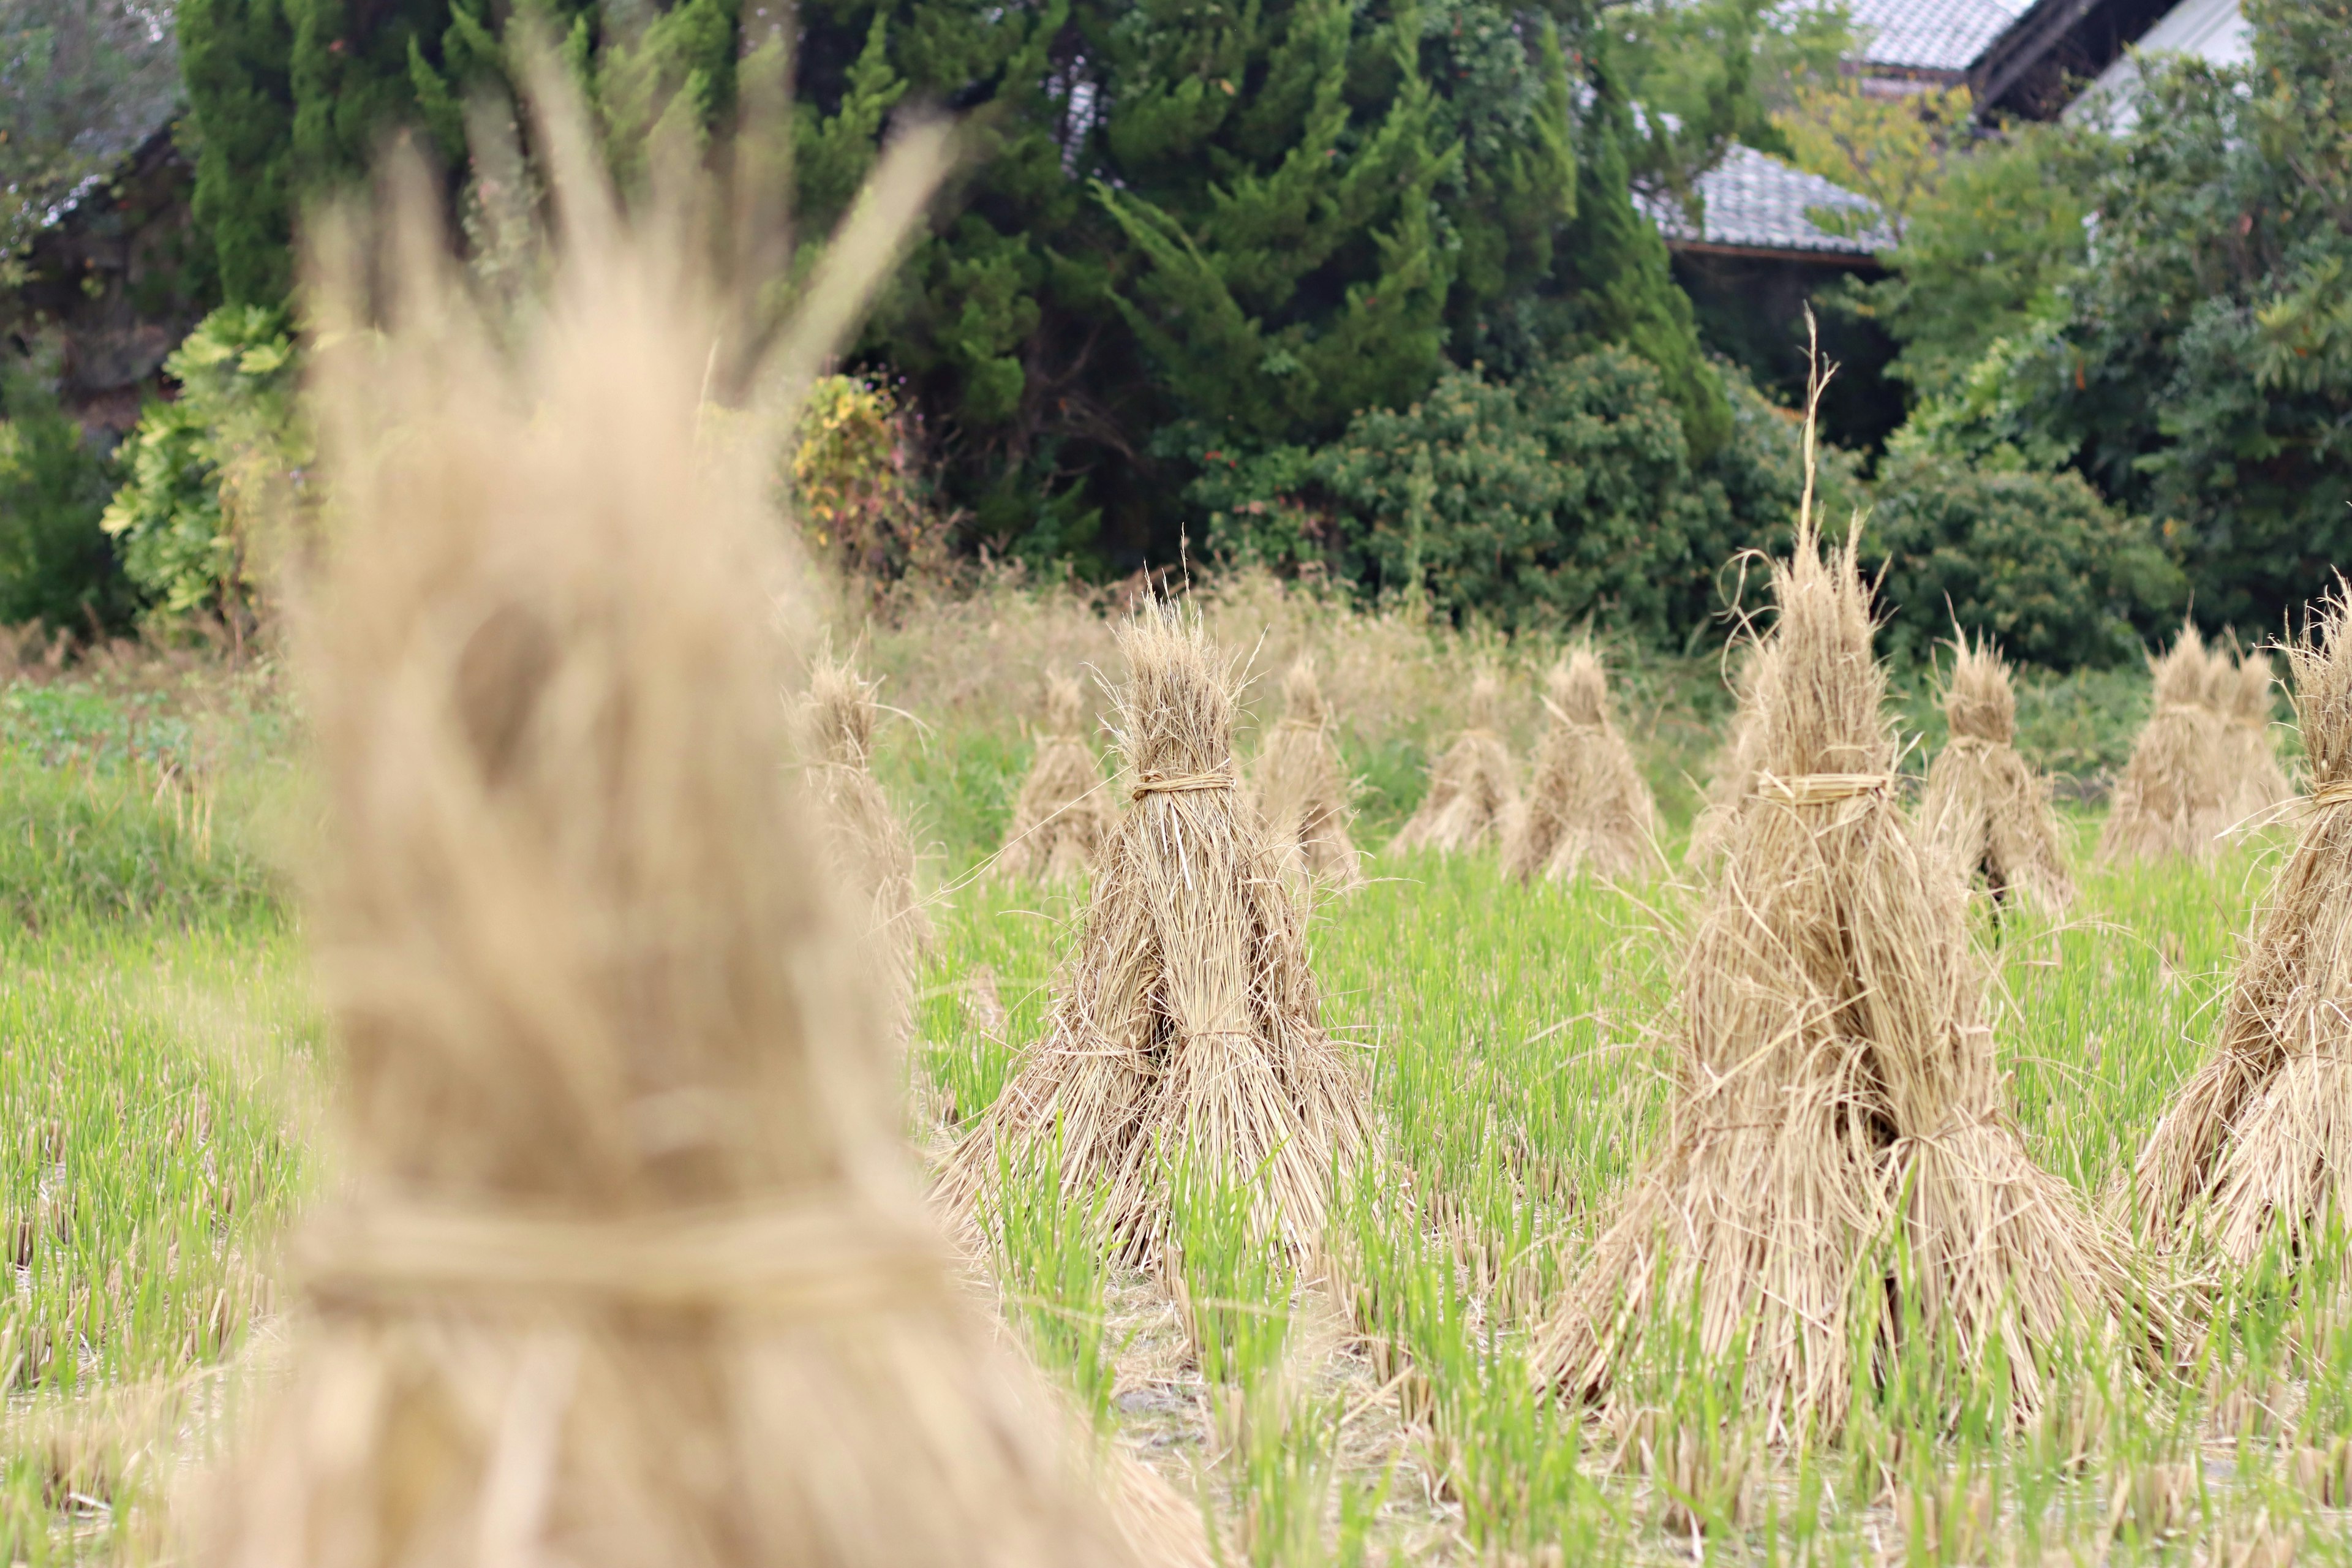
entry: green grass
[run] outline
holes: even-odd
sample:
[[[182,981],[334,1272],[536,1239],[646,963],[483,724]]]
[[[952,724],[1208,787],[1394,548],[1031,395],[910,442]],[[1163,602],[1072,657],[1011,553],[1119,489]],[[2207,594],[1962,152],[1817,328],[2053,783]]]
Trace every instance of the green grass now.
[[[1364,1173],[1336,1205],[1333,1269],[1301,1269],[1252,1244],[1231,1191],[1184,1183],[1176,1272],[1155,1279],[1105,1257],[1094,1208],[1063,1200],[1044,1171],[1007,1171],[992,1260],[1008,1325],[1101,1431],[1125,1430],[1176,1476],[1195,1479],[1238,1560],[1260,1565],[1386,1561],[1885,1563],[2225,1563],[2285,1568],[2268,1542],[2294,1538],[2299,1563],[2345,1562],[2352,1461],[2352,1277],[2338,1251],[2200,1283],[2212,1322],[2175,1380],[2139,1377],[2113,1345],[2053,1345],[2054,1391],[2042,1415],[2019,1423],[2001,1405],[2000,1369],[1958,1367],[1932,1337],[1858,1396],[1842,1439],[1793,1451],[1766,1445],[1737,1365],[1710,1361],[1669,1331],[1629,1377],[1631,1413],[1609,1425],[1530,1391],[1526,1334],[1654,1136],[1668,1070],[1659,1042],[1682,907],[1663,892],[1509,886],[1484,861],[1381,862],[1370,889],[1318,914],[1313,948],[1331,1026],[1360,1050],[1394,1166]],[[0,1546],[13,1562],[152,1560],[166,1553],[162,1500],[186,1458],[213,1443],[232,1393],[277,1338],[276,1238],[317,1182],[312,1062],[320,1040],[295,924],[246,826],[260,791],[103,738],[137,731],[58,700],[33,737],[0,736],[0,1106],[1,1213],[16,1277],[0,1321]],[[2276,851],[2255,844],[2213,866],[2088,872],[2082,907],[2062,926],[1981,921],[2011,1109],[2035,1155],[2091,1198],[2108,1192],[2210,1035],[2228,967]],[[1019,1045],[1040,1031],[1081,910],[1070,895],[960,881],[994,839],[1025,749],[900,729],[888,768],[934,848],[942,939],[920,1000],[909,1075],[920,1103],[969,1120],[1002,1090]],[[1350,758],[1402,806],[1415,758]],[[2097,824],[2088,811],[2073,819],[2084,852]]]

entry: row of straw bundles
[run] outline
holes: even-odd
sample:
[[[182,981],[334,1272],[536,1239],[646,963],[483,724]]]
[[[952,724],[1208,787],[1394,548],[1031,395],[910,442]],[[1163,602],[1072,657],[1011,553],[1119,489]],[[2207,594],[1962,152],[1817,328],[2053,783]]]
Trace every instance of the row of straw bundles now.
[[[2151,658],[2155,705],[2116,788],[2098,850],[2102,860],[2210,856],[2224,831],[2283,805],[2294,795],[2269,739],[2273,675],[2266,655],[2236,658],[2225,648],[2208,648],[2192,626],[2185,626],[2170,649]]]
[[[1286,878],[1303,892],[1318,888],[1344,894],[1364,884],[1360,860],[1349,837],[1349,787],[1310,658],[1301,658],[1285,676],[1285,715],[1269,734],[1255,765],[1252,794]],[[1075,679],[1047,676],[1046,728],[1017,797],[1013,819],[993,867],[996,876],[1066,884],[1083,879],[1099,866],[1120,816],[1092,749],[1083,738],[1082,690]]]
[[[1683,963],[1678,1020],[1680,1074],[1663,1144],[1627,1192],[1538,1339],[1543,1374],[1573,1394],[1601,1394],[1651,1334],[1677,1335],[1695,1315],[1700,1350],[1711,1359],[1738,1354],[1779,1432],[1842,1419],[1854,1384],[1896,1351],[1901,1324],[1878,1278],[1895,1255],[1907,1259],[1908,1277],[1887,1281],[1969,1365],[2007,1365],[2016,1409],[2032,1409],[2043,1392],[2040,1355],[2072,1323],[2147,1328],[2126,1251],[2060,1181],[2033,1165],[2006,1114],[1958,879],[1915,838],[1892,791],[1895,751],[1853,540],[1824,555],[1810,521],[1801,523],[1792,559],[1772,570],[1778,619],[1751,658],[1744,734],[1755,773],[1731,821]]]
[[[1921,835],[1967,877],[1981,878],[1997,901],[2014,894],[2047,913],[2062,912],[2074,899],[2074,887],[2064,858],[2047,781],[2029,766],[2014,749],[2015,701],[2006,665],[1981,638],[1971,642],[1964,634],[1955,642],[1956,660],[1944,700],[1951,739],[1929,765],[1920,816]]]
[[[324,321],[312,409],[339,502],[324,579],[299,600],[298,638],[331,825],[310,908],[337,1042],[350,1181],[299,1247],[311,1308],[274,1410],[202,1528],[202,1560],[279,1568],[536,1561],[593,1563],[1086,1564],[1135,1560],[1045,1398],[992,1350],[919,1205],[898,1135],[891,1060],[819,847],[818,809],[787,762],[775,605],[797,597],[776,554],[761,464],[698,450],[697,404],[719,322],[690,265],[692,230],[667,224],[632,234],[603,192],[577,110],[543,123],[571,243],[547,304],[519,325],[484,321],[450,262],[423,174],[384,233],[342,229],[312,296]],[[818,300],[856,300],[880,259],[870,225],[919,208],[893,181],[928,187],[943,165],[938,135],[906,131],[812,287]],[[839,339],[837,327],[795,335],[814,354]]]
[[[1234,753],[1235,676],[1192,611],[1155,602],[1118,631],[1129,674],[1116,693],[1115,724],[1133,804],[1111,836],[1091,892],[1083,934],[1043,1038],[1028,1048],[1005,1089],[948,1163],[939,1190],[950,1215],[974,1216],[1003,1164],[1057,1146],[1066,1188],[1108,1187],[1108,1221],[1124,1248],[1139,1258],[1156,1256],[1168,1232],[1172,1173],[1183,1168],[1253,1184],[1260,1226],[1302,1253],[1318,1246],[1332,1179],[1353,1164],[1366,1135],[1364,1087],[1326,1030],[1306,947],[1306,907],[1260,815],[1241,785]]]
[[[1571,879],[1585,871],[1620,878],[1662,868],[1654,797],[1613,719],[1605,668],[1591,645],[1580,644],[1565,654],[1548,678],[1543,701],[1549,721],[1536,748],[1527,789],[1522,793],[1516,763],[1499,731],[1500,681],[1489,671],[1474,678],[1468,722],[1433,770],[1420,807],[1391,843],[1397,851],[1468,852],[1491,844],[1499,847],[1506,871],[1523,881]]]
[[[2168,1241],[2199,1219],[2210,1218],[2225,1254],[2242,1263],[2278,1225],[2300,1226],[2344,1211],[2343,1175],[2352,1170],[2352,606],[2340,582],[2302,639],[2288,649],[2311,790],[2294,849],[2274,885],[2230,991],[2217,1047],[2168,1105],[2138,1160],[2135,1175],[2139,1212],[2153,1237]]]

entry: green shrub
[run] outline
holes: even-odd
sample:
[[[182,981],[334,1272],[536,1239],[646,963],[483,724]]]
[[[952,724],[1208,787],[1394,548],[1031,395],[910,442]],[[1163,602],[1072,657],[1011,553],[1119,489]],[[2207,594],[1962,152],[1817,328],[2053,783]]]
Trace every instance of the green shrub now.
[[[1424,596],[1436,614],[1519,627],[1560,626],[1591,617],[1651,644],[1685,645],[1706,634],[1721,604],[1721,564],[1738,550],[1783,539],[1795,515],[1802,479],[1799,425],[1727,367],[1722,371],[1731,411],[1727,437],[1706,458],[1694,459],[1679,407],[1657,368],[1622,347],[1610,346],[1540,364],[1512,382],[1475,371],[1446,373],[1428,397],[1404,409],[1360,413],[1339,441],[1317,451],[1289,447],[1251,456],[1211,448],[1192,458],[1202,476],[1187,494],[1209,518],[1211,544],[1219,556],[1281,567],[1317,563],[1374,595]],[[1840,516],[1853,493],[1847,459],[1824,452],[1824,510]]]
[[[100,521],[115,479],[111,464],[88,444],[79,425],[29,372],[20,369],[0,378],[6,418],[0,418],[0,624],[16,625],[37,620],[52,629],[81,633],[113,628],[128,618],[131,595]]]
[[[2111,508],[2077,474],[1988,470],[1948,459],[1914,456],[1898,460],[1877,488],[1869,542],[1885,571],[1879,603],[1888,620],[1883,637],[1898,660],[1921,661],[1958,626],[1994,638],[2007,657],[2053,668],[2103,668],[2137,659],[2144,640],[2178,615],[2187,592],[2181,571],[2158,546],[2147,523]]]
[[[267,509],[291,501],[308,461],[308,443],[296,409],[296,358],[284,312],[258,306],[227,306],[208,316],[165,362],[164,370],[181,384],[176,400],[149,405],[125,447],[126,481],[105,510],[103,527],[117,539],[125,572],[160,610],[171,615],[210,614],[233,622],[251,614],[257,588],[252,566],[255,528]]]

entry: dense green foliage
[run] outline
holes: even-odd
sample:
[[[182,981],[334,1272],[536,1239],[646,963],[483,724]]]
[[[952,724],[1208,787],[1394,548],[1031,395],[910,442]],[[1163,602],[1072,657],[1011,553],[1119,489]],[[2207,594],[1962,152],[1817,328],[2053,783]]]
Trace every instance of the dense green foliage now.
[[[2037,310],[2044,310],[2088,254],[2092,184],[2113,153],[2113,143],[2097,130],[2063,122],[2009,126],[1947,161],[1941,178],[1912,205],[1900,244],[1880,257],[1891,275],[1854,290],[1851,303],[1883,323],[1903,346],[1887,371],[1926,395],[1949,393],[1997,339],[2023,331]]]
[[[59,407],[54,395],[28,363],[0,365],[0,626],[33,622],[80,636],[121,626],[130,609],[130,595],[100,520],[117,478],[115,467],[90,446],[78,423]]]
[[[2087,261],[2016,336],[1997,344],[1919,431],[1939,450],[1973,458],[2075,466],[2116,503],[2151,517],[2187,571],[2201,622],[2270,626],[2321,590],[2352,549],[2352,312],[2344,281],[2352,256],[2352,164],[2342,154],[2352,115],[2352,0],[2248,0],[2257,58],[2243,70],[2179,60],[2150,68],[2136,121],[2091,193],[2099,225]]]
[[[1721,603],[1716,576],[1723,560],[1754,538],[1754,520],[1790,521],[1797,507],[1801,466],[1793,426],[1740,381],[1727,437],[1708,453],[1695,454],[1659,369],[1625,348],[1612,347],[1541,365],[1508,384],[1474,371],[1447,373],[1426,397],[1401,411],[1370,410],[1353,420],[1341,439],[1305,458],[1288,506],[1228,494],[1216,512],[1213,541],[1239,555],[1277,559],[1315,550],[1341,575],[1371,590],[1421,598],[1447,617],[1490,617],[1507,626],[1564,626],[1588,617],[1654,644],[1680,643],[1705,627]]]
[[[2129,663],[2178,616],[2187,592],[2181,571],[2155,542],[2143,521],[2119,513],[2074,472],[2008,471],[1913,454],[1893,461],[1874,489],[1871,537],[1884,571],[1879,605],[1889,617],[1883,639],[1899,660],[1925,660],[1955,626],[1992,638],[2008,657],[2059,669]]]
[[[125,481],[105,510],[103,528],[116,538],[125,572],[152,605],[169,615],[203,612],[236,623],[249,611],[258,589],[252,530],[269,507],[291,503],[307,447],[297,416],[295,355],[284,314],[266,307],[228,305],[206,317],[164,363],[182,389],[176,400],[151,404],[122,450]]]

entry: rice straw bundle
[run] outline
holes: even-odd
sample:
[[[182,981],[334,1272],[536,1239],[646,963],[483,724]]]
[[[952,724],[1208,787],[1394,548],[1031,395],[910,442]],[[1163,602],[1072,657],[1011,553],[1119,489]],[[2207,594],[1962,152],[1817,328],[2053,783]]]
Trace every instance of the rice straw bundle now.
[[[304,607],[302,655],[331,826],[311,909],[338,1040],[350,1188],[296,1250],[311,1304],[276,1413],[210,1511],[201,1559],[248,1568],[534,1561],[576,1564],[1079,1564],[1133,1558],[1077,1479],[1045,1401],[995,1359],[921,1213],[898,1138],[894,1072],[821,865],[813,806],[787,763],[775,605],[789,594],[758,464],[698,450],[698,403],[715,332],[683,222],[634,233],[608,203],[577,110],[546,118],[570,245],[544,309],[509,330],[481,319],[444,257],[436,187],[413,170],[389,233],[338,230],[311,297],[323,312],[314,407],[339,513],[333,558]],[[831,331],[801,321],[806,357],[829,353],[946,163],[940,132],[905,132],[810,285],[844,320]],[[371,266],[389,280],[381,317],[360,300]]]
[[[1310,658],[1303,656],[1290,667],[1284,679],[1285,716],[1267,737],[1255,771],[1255,798],[1288,879],[1301,890],[1318,885],[1339,893],[1353,891],[1365,884],[1364,871],[1349,833],[1349,794],[1341,761],[1328,731],[1328,715]]]
[[[1571,1393],[1606,1397],[1617,1367],[1655,1331],[1676,1336],[1693,1321],[1705,1354],[1744,1356],[1747,1385],[1777,1436],[1842,1420],[1853,1384],[1897,1351],[1896,1293],[1972,1367],[2005,1352],[2016,1408],[2032,1409],[2043,1394],[2039,1355],[2075,1313],[2093,1322],[2125,1315],[2134,1296],[2123,1253],[2061,1182],[2033,1165],[2006,1116],[1958,881],[1917,845],[1892,791],[1896,744],[1882,709],[1885,676],[1874,659],[1869,595],[1855,565],[1856,535],[1826,554],[1805,517],[1791,558],[1772,571],[1779,618],[1755,656],[1748,724],[1757,782],[1739,809],[1683,960],[1677,1026],[1681,1072],[1664,1142],[1622,1203],[1537,1340],[1539,1374]],[[1897,1240],[1911,1274],[1893,1279]]]
[[[1703,875],[1717,869],[1746,801],[1753,790],[1758,768],[1758,732],[1753,719],[1753,690],[1756,670],[1753,644],[1742,643],[1736,655],[1737,662],[1731,682],[1737,701],[1726,740],[1716,759],[1700,811],[1695,818],[1684,859],[1689,868]]]
[[[1016,801],[1012,824],[993,866],[996,877],[1065,883],[1082,880],[1090,873],[1117,822],[1118,813],[1093,749],[1084,738],[1085,716],[1081,683],[1066,675],[1049,674],[1045,679],[1045,724]]]
[[[930,949],[936,935],[916,888],[914,850],[908,835],[871,768],[879,710],[874,684],[864,680],[851,665],[826,655],[814,661],[802,712],[812,790],[821,807],[826,849],[837,883],[856,892],[868,909],[870,939],[894,984],[909,983],[918,955]]]
[[[2210,1203],[2215,1239],[2229,1258],[2250,1259],[2273,1227],[2304,1226],[2344,1212],[2341,1183],[2352,1167],[2352,605],[2340,580],[2303,639],[2287,648],[2312,790],[2296,846],[2275,883],[2229,994],[2218,1046],[2169,1103],[2142,1152],[2135,1172],[2140,1214],[2154,1238],[2174,1240],[2199,1206]]]
[[[969,1220],[1006,1156],[1020,1161],[1057,1137],[1066,1187],[1108,1184],[1108,1221],[1132,1257],[1156,1258],[1170,1216],[1170,1172],[1181,1166],[1252,1187],[1257,1223],[1301,1254],[1318,1246],[1333,1174],[1349,1169],[1364,1139],[1365,1091],[1325,1029],[1304,942],[1305,908],[1281,877],[1281,858],[1237,784],[1233,751],[1234,677],[1193,613],[1155,600],[1118,630],[1129,676],[1116,694],[1116,729],[1134,805],[1112,837],[1093,888],[1086,930],[1046,1027],[977,1131],[957,1148],[940,1181],[941,1206]]]
[[[2075,892],[2051,805],[2048,781],[2030,768],[2014,748],[2015,702],[2007,665],[1983,638],[1972,641],[1963,634],[1955,643],[1957,657],[1944,702],[1951,739],[1929,766],[1921,814],[1921,835],[1967,877],[1981,877],[1997,901],[2012,893],[2050,913],[2063,910]]]
[[[1536,749],[1528,788],[1511,821],[1502,851],[1506,871],[1521,879],[1570,879],[1587,868],[1603,877],[1621,878],[1657,869],[1663,863],[1655,844],[1656,813],[1651,793],[1611,714],[1606,673],[1591,647],[1579,645],[1564,657],[1549,675],[1545,702],[1552,721]]]
[[[2213,853],[2217,836],[2231,824],[2227,812],[2233,792],[2225,723],[2209,703],[2209,654],[2193,626],[2187,625],[2167,653],[2151,658],[2155,707],[2114,790],[2110,812],[2097,849],[2101,861],[2159,858],[2172,854],[2201,858]]]
[[[2226,824],[2234,825],[2263,817],[2294,797],[2294,790],[2279,762],[2272,738],[2273,670],[2268,654],[2259,649],[2243,655],[2216,649],[2208,666],[2208,704],[2223,719],[2227,770],[2231,783],[2221,812]]]
[[[1433,769],[1427,792],[1415,814],[1391,840],[1391,849],[1400,851],[1433,848],[1444,853],[1466,852],[1498,839],[1517,802],[1517,767],[1498,728],[1502,688],[1492,671],[1480,671],[1473,680],[1469,700],[1468,723]]]

